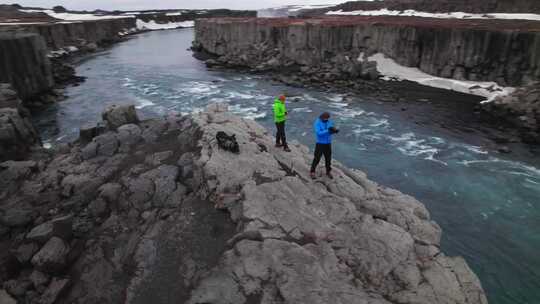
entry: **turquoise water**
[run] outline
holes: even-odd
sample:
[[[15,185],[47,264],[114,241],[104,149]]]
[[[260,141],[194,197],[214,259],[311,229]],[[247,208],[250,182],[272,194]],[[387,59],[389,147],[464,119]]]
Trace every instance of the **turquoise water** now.
[[[334,156],[349,166],[366,171],[373,180],[416,197],[425,204],[444,231],[442,247],[447,254],[464,256],[481,280],[491,303],[540,303],[540,159],[538,153],[521,146],[513,146],[514,154],[503,155],[492,150],[489,143],[460,110],[472,98],[462,95],[424,89],[429,102],[410,100],[405,110],[403,104],[382,103],[365,97],[322,92],[314,89],[292,89],[270,81],[263,77],[230,72],[209,71],[187,51],[193,37],[193,30],[175,30],[142,34],[80,64],[77,69],[79,74],[88,77],[85,83],[67,90],[70,98],[47,109],[34,118],[47,144],[54,144],[75,139],[82,124],[99,121],[101,110],[109,103],[135,103],[144,117],[153,117],[175,112],[187,113],[200,110],[211,102],[228,102],[233,112],[251,118],[272,129],[271,106],[274,96],[285,92],[298,97],[298,102],[288,102],[290,116],[286,131],[290,140],[297,140],[309,146],[313,145],[311,123],[322,111],[330,111],[342,131],[335,139]]]

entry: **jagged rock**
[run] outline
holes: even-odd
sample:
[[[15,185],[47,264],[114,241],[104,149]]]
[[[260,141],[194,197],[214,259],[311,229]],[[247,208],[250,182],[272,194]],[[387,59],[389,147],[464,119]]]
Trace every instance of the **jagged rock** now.
[[[66,266],[67,260],[67,256],[69,252],[69,245],[67,244],[61,239],[57,237],[52,237],[40,250],[39,252],[35,254],[31,261],[34,266],[39,270],[49,273],[55,273],[62,270]]]
[[[1,289],[0,290],[0,304],[17,304],[17,301],[10,296],[5,290]]]
[[[108,107],[103,111],[102,115],[102,119],[108,123],[109,128],[114,129],[114,130],[123,125],[130,124],[135,124],[139,122],[139,119],[136,112],[134,105],[113,105]]]
[[[50,240],[30,259],[34,269],[30,279],[44,304],[60,298],[67,303],[139,303],[150,299],[159,301],[173,289],[175,300],[191,303],[304,303],[426,303],[485,304],[485,296],[478,280],[462,259],[446,257],[440,250],[441,229],[432,221],[426,208],[414,198],[371,182],[362,171],[349,169],[337,162],[333,163],[334,179],[310,180],[309,165],[312,156],[307,147],[291,141],[289,154],[274,148],[274,141],[268,131],[254,121],[239,118],[227,112],[228,105],[210,105],[207,110],[189,117],[169,117],[125,125],[94,138],[91,143],[106,143],[110,140],[119,142],[112,156],[99,155],[86,159],[80,154],[82,143],[76,142],[71,152],[53,156],[25,178],[25,185],[8,193],[0,203],[2,219],[9,210],[35,210],[26,199],[28,194],[34,192],[44,197],[35,208],[36,215],[29,213],[27,217],[35,218],[39,209],[38,227],[31,234],[35,240]],[[54,214],[73,214],[73,238],[70,244],[56,236],[47,219]],[[234,154],[219,148],[215,135],[220,131],[236,135],[240,153]],[[48,283],[48,274],[76,273],[72,286],[57,278]],[[20,270],[19,261],[9,254],[17,267],[9,274],[0,270],[1,280],[13,279]],[[27,291],[26,300],[39,296],[33,291]],[[14,244],[19,247],[24,236],[22,232]],[[9,228],[17,234],[22,228]],[[0,263],[3,268],[14,264]],[[130,151],[122,152],[124,144]],[[214,206],[226,212],[215,211]]]
[[[53,304],[61,294],[65,291],[68,286],[70,282],[70,280],[66,278],[64,279],[57,278],[53,278],[51,282],[48,287],[40,298],[39,300],[39,304]]]
[[[27,239],[41,243],[46,243],[50,238],[54,236],[67,240],[71,239],[72,233],[73,216],[70,215],[57,218],[39,225],[35,227],[28,233],[26,237]]]
[[[210,110],[194,119],[203,133],[201,157],[195,164],[203,167],[203,175],[215,179],[203,181],[207,194],[228,193],[232,188],[241,193],[241,199],[226,206],[235,220],[241,222],[244,231],[261,236],[251,240],[234,241],[234,248],[227,252],[212,272],[206,275],[193,293],[189,303],[242,303],[255,295],[271,301],[282,301],[294,303],[388,303],[387,299],[405,290],[411,295],[429,291],[413,301],[432,303],[487,303],[478,280],[466,266],[465,274],[458,278],[454,275],[462,265],[447,263],[448,267],[440,267],[431,260],[452,261],[438,251],[431,253],[430,248],[439,247],[441,229],[430,220],[428,211],[416,200],[397,191],[384,188],[370,181],[360,172],[347,169],[338,163],[334,164],[334,179],[310,182],[308,165],[311,158],[306,148],[297,144],[291,145],[292,152],[285,154],[277,151],[261,152],[258,145],[272,146],[272,138],[268,138],[266,131],[251,121],[240,120],[222,112]],[[239,156],[219,149],[211,139],[219,131],[234,132],[241,144]],[[429,246],[420,257],[416,242]],[[428,285],[422,284],[422,278],[436,273]],[[461,286],[462,281],[468,284]]]

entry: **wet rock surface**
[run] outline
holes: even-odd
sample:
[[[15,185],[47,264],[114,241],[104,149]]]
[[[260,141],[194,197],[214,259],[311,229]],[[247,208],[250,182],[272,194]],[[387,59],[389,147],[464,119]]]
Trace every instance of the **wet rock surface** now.
[[[446,257],[439,249],[441,230],[430,218],[427,209],[414,198],[371,182],[364,173],[334,163],[334,179],[310,180],[308,165],[311,159],[308,148],[297,143],[291,143],[291,153],[273,148],[274,140],[265,129],[253,121],[242,119],[226,112],[227,105],[211,105],[207,111],[191,116],[171,116],[160,119],[128,123],[105,131],[88,142],[77,142],[70,145],[70,151],[36,159],[29,170],[0,179],[0,212],[2,226],[0,264],[4,270],[0,278],[5,289],[0,297],[25,303],[378,303],[486,303],[485,295],[477,278],[461,258]],[[233,153],[219,148],[215,135],[221,131],[235,135],[241,152]],[[90,146],[93,153],[83,152]]]

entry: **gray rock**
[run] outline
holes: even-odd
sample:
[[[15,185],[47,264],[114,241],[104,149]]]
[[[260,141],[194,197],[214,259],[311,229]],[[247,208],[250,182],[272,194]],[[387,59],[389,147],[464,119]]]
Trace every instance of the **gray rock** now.
[[[34,266],[39,270],[48,273],[56,273],[62,270],[66,266],[67,260],[67,256],[69,252],[69,245],[67,244],[61,239],[57,237],[52,237],[40,250],[39,252],[35,254],[31,261]]]
[[[26,280],[9,280],[3,284],[4,289],[10,294],[16,297],[20,297],[24,295],[25,294],[27,290],[31,288],[32,284],[30,281]]]
[[[26,237],[27,239],[41,243],[46,243],[51,237],[56,236],[63,239],[68,240],[71,238],[72,234],[73,216],[69,215],[65,216],[59,217],[39,225],[35,227],[28,233]]]
[[[59,278],[53,278],[51,282],[48,287],[40,298],[39,300],[39,304],[51,304],[55,303],[58,297],[69,287],[70,279],[66,278],[63,279]]]
[[[151,166],[156,166],[161,165],[164,161],[168,159],[173,155],[173,151],[163,151],[165,152],[161,152],[155,153],[146,157],[145,162],[147,164]]]
[[[200,172],[193,177],[201,180],[201,195],[219,204],[221,193],[238,193],[242,194],[221,207],[228,210],[242,229],[238,235],[257,235],[254,239],[237,238],[229,243],[235,247],[224,254],[219,264],[201,280],[187,303],[237,303],[257,295],[269,301],[295,303],[389,303],[388,300],[399,303],[485,303],[485,295],[478,280],[470,270],[446,257],[439,251],[441,230],[430,218],[426,208],[413,198],[394,190],[384,188],[368,180],[364,173],[346,168],[338,162],[334,162],[334,179],[313,183],[309,177],[309,164],[311,157],[307,148],[291,143],[292,152],[283,155],[278,151],[260,152],[260,144],[271,147],[273,140],[266,131],[256,124],[210,108],[208,112],[195,116],[194,120],[202,133],[200,158],[194,164]],[[241,144],[241,154],[233,156],[220,150],[212,139],[218,131],[234,133]],[[460,268],[464,272],[457,276],[450,273],[458,273]]]
[[[119,145],[119,143],[118,139],[114,133],[110,132],[104,134],[97,137],[93,140],[97,145],[97,154],[103,156],[112,156],[117,152]]]
[[[120,150],[123,152],[127,152],[131,150],[132,146],[138,143],[141,139],[142,129],[141,131],[140,127],[134,124],[128,124],[122,126],[118,128],[118,132],[117,137],[120,142]]]
[[[98,198],[89,204],[88,208],[90,213],[93,217],[98,218],[106,215],[108,210],[107,202],[100,198]]]
[[[136,112],[134,105],[111,105],[104,110],[102,114],[102,119],[107,122],[110,128],[114,130],[123,125],[128,124],[135,124],[139,122],[139,119]]]
[[[35,215],[31,210],[23,209],[14,209],[16,208],[7,210],[0,214],[0,223],[6,226],[11,227],[23,227],[29,224],[33,221]]]
[[[30,274],[29,278],[33,285],[35,289],[40,289],[49,283],[50,279],[50,276],[42,272],[35,270]]]
[[[122,190],[122,186],[120,184],[116,183],[108,183],[103,185],[98,189],[99,195],[99,197],[103,199],[110,204],[116,203],[118,199]]]
[[[0,304],[17,304],[17,301],[10,296],[4,289],[0,289]]]
[[[12,253],[17,259],[21,264],[25,264],[29,262],[35,253],[39,250],[39,246],[35,243],[27,243],[21,245],[15,250]]]
[[[86,160],[90,159],[96,156],[97,156],[97,152],[98,144],[95,142],[91,142],[85,146],[81,151],[83,159]]]

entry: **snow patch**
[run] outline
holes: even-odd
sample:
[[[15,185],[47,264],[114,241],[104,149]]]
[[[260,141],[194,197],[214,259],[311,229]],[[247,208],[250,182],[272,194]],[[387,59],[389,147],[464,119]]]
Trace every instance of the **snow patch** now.
[[[102,15],[71,13],[57,13],[52,10],[28,10],[22,9],[18,11],[30,13],[42,12],[54,18],[64,20],[80,21],[81,20],[96,20],[111,19],[115,19],[134,18],[134,15],[123,15],[119,16],[115,15]]]
[[[368,60],[377,62],[377,70],[384,76],[383,80],[389,80],[393,78],[400,80],[409,80],[424,85],[437,88],[445,89],[480,96],[488,99],[481,103],[487,103],[492,101],[499,96],[505,96],[514,92],[516,88],[510,87],[502,87],[494,82],[486,82],[464,81],[447,78],[437,77],[423,72],[416,68],[401,66],[393,60],[380,53],[378,53],[368,58]]]
[[[170,29],[183,28],[194,27],[194,21],[172,22],[161,24],[162,23],[157,23],[153,20],[146,22],[140,19],[137,19],[136,23],[139,30],[161,30]]]
[[[348,16],[352,15],[359,16],[398,16],[419,17],[428,18],[451,19],[499,19],[522,20],[533,20],[540,21],[540,14],[507,14],[501,13],[479,14],[460,12],[438,13],[433,13],[410,10],[401,11],[397,10],[379,9],[381,10],[374,10],[368,11],[364,10],[354,11],[345,11],[340,10],[327,12],[326,15],[344,15]]]

